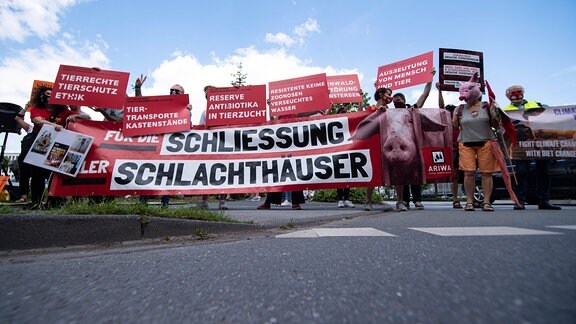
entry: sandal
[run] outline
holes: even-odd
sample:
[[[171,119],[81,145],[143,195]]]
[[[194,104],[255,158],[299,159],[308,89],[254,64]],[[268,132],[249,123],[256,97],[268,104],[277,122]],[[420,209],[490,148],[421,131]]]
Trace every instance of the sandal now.
[[[28,198],[27,195],[22,195],[20,199],[16,200],[15,203],[23,203],[28,202]]]
[[[454,201],[453,204],[453,208],[456,209],[462,209],[462,205],[461,205],[460,201]]]
[[[471,203],[466,203],[464,210],[467,211],[474,211],[475,209],[473,204]]]
[[[486,202],[482,204],[482,211],[494,211],[494,209],[492,205],[490,203]]]

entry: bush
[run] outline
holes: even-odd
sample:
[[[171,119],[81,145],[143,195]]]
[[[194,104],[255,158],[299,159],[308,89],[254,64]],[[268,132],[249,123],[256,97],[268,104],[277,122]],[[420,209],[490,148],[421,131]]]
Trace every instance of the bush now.
[[[314,201],[329,202],[337,202],[337,193],[336,189],[325,189],[323,190],[316,190],[314,194]],[[365,188],[350,188],[350,200],[354,203],[361,204],[365,202],[366,198],[366,193]],[[379,191],[375,189],[372,194],[372,202],[381,202],[383,198],[379,192]]]

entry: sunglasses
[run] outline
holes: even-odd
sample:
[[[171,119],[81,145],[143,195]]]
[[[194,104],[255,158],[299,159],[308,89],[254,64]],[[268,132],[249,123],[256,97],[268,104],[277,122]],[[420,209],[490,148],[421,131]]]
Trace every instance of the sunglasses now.
[[[176,94],[181,94],[181,91],[178,89],[170,89],[170,93],[171,95]]]

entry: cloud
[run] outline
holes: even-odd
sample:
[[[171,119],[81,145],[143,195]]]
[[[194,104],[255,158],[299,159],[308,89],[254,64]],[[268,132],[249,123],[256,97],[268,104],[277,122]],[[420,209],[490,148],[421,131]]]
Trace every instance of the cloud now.
[[[300,45],[304,45],[305,39],[315,32],[319,33],[320,29],[318,24],[316,20],[309,18],[308,17],[307,21],[295,27],[292,32],[293,36],[283,33],[275,33],[277,34],[267,33],[265,36],[265,41],[271,43],[279,45],[286,48],[293,46],[297,43]]]
[[[282,33],[273,34],[269,33],[267,33],[265,37],[265,41],[271,43],[277,44],[283,47],[289,47],[293,46],[296,42],[295,40],[286,34]]]
[[[0,40],[13,40],[19,42],[23,42],[27,37],[36,36],[42,39],[55,35],[60,29],[60,24],[59,19],[63,12],[66,8],[74,5],[79,1],[73,0],[54,0],[50,1],[36,0],[3,0],[0,4]]]
[[[3,56],[0,61],[0,96],[3,102],[9,102],[17,104],[23,107],[29,99],[32,86],[34,80],[51,81],[55,79],[60,64],[92,67],[97,66],[103,68],[108,68],[109,60],[106,55],[108,45],[99,38],[95,42],[87,41],[78,41],[68,34],[64,34],[61,38],[48,43],[43,44],[37,48],[29,48],[13,52],[11,56]],[[20,143],[12,137],[7,146],[7,152],[13,152],[19,151]],[[92,113],[93,119],[102,120],[100,114]]]
[[[312,33],[313,32],[320,32],[320,30],[318,24],[316,20],[311,18],[308,18],[306,22],[302,24],[295,27],[293,31],[294,34],[302,38],[306,37]]]
[[[233,53],[224,57],[219,57],[214,54],[211,62],[203,65],[194,55],[178,52],[169,60],[164,61],[150,73],[148,80],[143,88],[143,95],[165,95],[170,86],[176,83],[181,84],[189,95],[193,110],[193,122],[197,123],[201,112],[207,107],[203,91],[204,86],[209,85],[220,87],[226,87],[231,86],[232,76],[237,70],[238,63],[242,63],[242,70],[247,76],[247,83],[255,85],[264,84],[275,81],[321,73],[325,73],[329,75],[359,73],[354,69],[339,69],[329,66],[316,66],[291,54],[284,48],[262,51],[252,47],[238,49]]]
[[[551,78],[556,78],[567,75],[572,74],[576,72],[576,65],[574,65],[567,67],[560,71],[554,73],[548,76],[549,80]]]

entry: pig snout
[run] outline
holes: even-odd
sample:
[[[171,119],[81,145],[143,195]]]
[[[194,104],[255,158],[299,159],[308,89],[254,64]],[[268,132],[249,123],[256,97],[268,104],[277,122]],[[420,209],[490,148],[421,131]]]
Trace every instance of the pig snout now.
[[[394,163],[410,163],[415,158],[416,150],[414,143],[407,141],[400,137],[395,136],[389,137],[383,146],[383,153],[386,158],[389,162]]]

